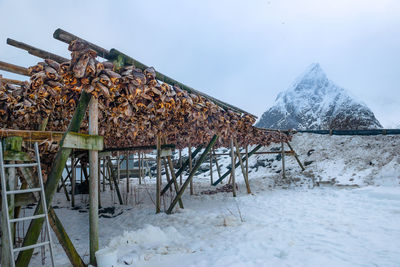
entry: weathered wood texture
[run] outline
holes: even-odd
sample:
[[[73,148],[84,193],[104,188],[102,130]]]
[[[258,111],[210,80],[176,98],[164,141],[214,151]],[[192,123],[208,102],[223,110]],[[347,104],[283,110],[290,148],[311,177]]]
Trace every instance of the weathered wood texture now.
[[[62,176],[62,173],[68,158],[72,150],[68,148],[60,148],[57,153],[45,186],[45,193],[47,206],[51,203],[58,184]],[[82,92],[79,103],[78,103],[72,119],[69,125],[67,132],[72,131],[77,132],[79,130],[87,109],[91,97],[88,93]],[[27,231],[23,244],[23,246],[33,245],[37,242],[44,220],[45,219],[38,219],[31,222]],[[31,250],[21,251],[18,256],[16,266],[27,266],[29,263],[33,253],[33,249]],[[37,215],[43,212],[43,208],[39,202],[34,214]],[[63,139],[60,142],[62,145]],[[65,133],[63,138],[65,138]]]
[[[195,166],[194,166],[187,179],[186,179],[178,193],[172,202],[166,213],[171,214],[174,208],[178,201],[182,196],[185,190],[189,184],[195,173],[206,158],[207,155],[211,149],[214,145],[218,138],[219,137],[215,134],[209,143],[200,157],[196,162]]]
[[[26,76],[30,76],[27,68],[26,68],[12,64],[1,61],[0,62],[0,70],[1,70],[9,72]]]
[[[65,58],[49,52],[43,50],[24,43],[22,42],[17,41],[10,38],[7,38],[7,44],[25,50],[30,54],[38,57],[44,59],[51,59],[59,63],[62,63],[67,61],[70,59]]]
[[[99,172],[99,164],[98,151],[94,150],[89,150],[89,176],[90,174],[89,183],[89,204],[90,208],[89,213],[89,226],[90,248],[90,263],[94,265],[96,264],[95,252],[99,249],[99,236],[98,219],[99,197],[98,186],[99,180],[97,179]],[[98,135],[98,116],[99,112],[98,107],[98,99],[92,98],[89,103],[89,134],[94,135]]]

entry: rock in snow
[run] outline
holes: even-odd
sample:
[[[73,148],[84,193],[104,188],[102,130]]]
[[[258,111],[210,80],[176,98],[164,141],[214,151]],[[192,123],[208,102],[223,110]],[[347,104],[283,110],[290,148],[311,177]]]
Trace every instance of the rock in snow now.
[[[275,105],[263,114],[256,126],[265,128],[276,129],[366,129],[382,128],[381,123],[375,118],[374,114],[365,104],[351,96],[346,90],[338,86],[328,79],[326,75],[318,63],[314,63],[299,77],[295,81],[288,90],[280,93],[276,98]]]

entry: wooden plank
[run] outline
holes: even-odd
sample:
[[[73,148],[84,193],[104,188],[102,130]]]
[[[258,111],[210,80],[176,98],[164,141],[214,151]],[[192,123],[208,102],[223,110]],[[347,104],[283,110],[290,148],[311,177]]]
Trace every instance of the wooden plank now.
[[[59,63],[63,63],[64,62],[69,61],[69,59],[65,58],[49,52],[43,50],[21,42],[8,38],[7,39],[7,44],[25,50],[30,54],[38,57],[44,59],[51,59]]]
[[[32,158],[27,153],[19,151],[5,151],[3,157],[5,161],[10,161],[10,160],[26,162],[27,161],[32,161]]]
[[[72,132],[67,133],[67,134],[62,147],[67,148],[77,149],[88,150],[95,150],[99,151],[103,150],[104,144],[104,140],[103,136],[93,135],[89,135],[80,133]]]
[[[45,141],[50,140],[58,142],[61,141],[62,138],[65,133],[65,132],[43,131],[20,130],[7,129],[0,129],[0,138],[4,138],[10,136],[17,136],[22,137],[24,141],[35,142],[41,142]]]
[[[0,70],[1,70],[9,72],[26,76],[30,76],[27,68],[26,68],[12,64],[1,61],[0,62]]]
[[[177,203],[180,198],[181,200],[182,195],[192,179],[194,175],[200,166],[204,161],[205,160],[207,155],[211,149],[214,145],[218,138],[218,137],[219,136],[215,135],[213,137],[202,154],[192,170],[187,178],[176,196],[172,202],[166,213],[171,214],[173,209]]]
[[[221,176],[218,180],[214,182],[213,186],[216,186],[217,185],[225,178],[230,174],[230,170],[229,169],[226,173]],[[259,146],[256,146],[253,150],[249,152],[248,157],[250,157],[252,155],[263,146],[261,145],[257,145]],[[240,163],[238,163],[240,162],[236,163],[235,167],[238,167]],[[246,158],[242,158],[243,161]]]
[[[60,179],[67,160],[71,152],[71,149],[62,147],[58,150],[45,186],[45,196],[47,205],[52,202],[52,199]],[[73,131],[77,132],[79,129],[85,115],[91,95],[83,91],[81,95],[73,116],[68,128],[67,132]],[[24,246],[32,245],[36,243],[40,234],[44,219],[43,218],[31,221],[24,240],[23,245]],[[18,256],[16,266],[20,267],[24,266],[28,266],[33,253],[33,249],[21,251]],[[39,202],[34,214],[37,215],[43,213],[43,207]],[[60,142],[62,146],[63,139]]]
[[[90,253],[90,263],[95,266],[96,264],[95,252],[99,249],[99,236],[98,219],[99,197],[98,187],[99,183],[98,178],[99,171],[98,164],[99,164],[98,151],[96,150],[89,150],[89,176],[90,174],[89,183],[89,223]],[[98,99],[92,98],[89,103],[89,117],[89,134],[94,135],[98,135],[98,126],[99,124],[98,120],[99,112],[98,103]]]
[[[149,145],[147,146],[140,146],[126,147],[114,148],[116,147],[110,148],[106,148],[102,151],[105,152],[131,151],[139,150],[143,151],[150,150],[155,150],[157,149],[156,145]],[[160,146],[163,149],[175,149],[175,145],[173,144],[165,144]]]

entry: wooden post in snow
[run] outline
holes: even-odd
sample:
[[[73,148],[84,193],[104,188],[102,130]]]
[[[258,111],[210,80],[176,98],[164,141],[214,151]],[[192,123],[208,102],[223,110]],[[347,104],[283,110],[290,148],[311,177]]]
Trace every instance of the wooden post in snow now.
[[[210,168],[209,166],[210,170],[210,174],[211,186],[213,183],[213,175],[212,160],[212,152],[211,150],[209,154],[210,160]]]
[[[71,206],[74,207],[75,207],[75,194],[76,176],[75,159],[74,151],[72,151],[71,156],[71,170],[72,174],[71,183]]]
[[[232,136],[230,140],[231,156],[231,174],[233,190],[233,197],[236,197],[236,191],[235,174],[235,156],[234,149],[233,138]]]
[[[171,157],[172,156],[167,156],[167,160],[168,160],[169,167],[173,181],[176,193],[177,195],[179,191],[179,188],[177,180],[174,169],[173,164]],[[179,205],[183,210],[183,203],[181,199],[179,199]]]
[[[130,154],[128,152],[126,155],[126,192],[127,196],[126,199],[128,199],[129,187],[129,158]],[[128,204],[127,202],[126,204]]]
[[[247,174],[249,174],[249,170],[248,159],[249,158],[248,151],[248,146],[246,143],[245,151],[246,157],[245,161],[246,159],[246,176],[248,180],[249,175]]]
[[[142,153],[138,152],[138,163],[139,167],[138,165],[139,169],[139,185],[141,185],[142,175],[142,159],[141,154]]]
[[[158,133],[157,138],[157,159],[156,157],[157,163],[157,169],[156,188],[156,213],[159,213],[161,209],[161,137]]]
[[[285,159],[284,144],[285,143],[281,142],[281,152],[282,168],[282,179],[286,179],[285,168]]]
[[[90,246],[90,264],[96,265],[95,252],[99,249],[98,216],[99,203],[98,182],[98,175],[99,171],[98,166],[99,160],[98,155],[98,151],[90,150],[89,153],[89,162],[90,164],[89,169],[90,173],[89,186],[89,202],[90,206],[89,215],[89,224]],[[96,98],[92,97],[89,103],[89,134],[94,135],[98,135],[98,101]]]
[[[183,151],[180,149],[179,149],[179,167],[182,168],[183,164],[181,152]],[[182,171],[179,176],[180,176],[180,185],[182,185]]]
[[[121,182],[120,181],[120,155],[118,151],[117,153],[117,183]]]
[[[236,139],[235,140],[236,154],[239,160],[240,165],[243,177],[246,185],[247,193],[250,194],[251,194],[251,191],[248,179],[248,175],[247,177],[245,169],[244,167],[242,158],[240,154],[239,146]]]
[[[192,159],[191,146],[190,144],[188,148],[189,162],[189,173],[193,172],[192,171]],[[193,195],[194,193],[193,183],[193,179],[191,179],[190,182],[190,195]]]

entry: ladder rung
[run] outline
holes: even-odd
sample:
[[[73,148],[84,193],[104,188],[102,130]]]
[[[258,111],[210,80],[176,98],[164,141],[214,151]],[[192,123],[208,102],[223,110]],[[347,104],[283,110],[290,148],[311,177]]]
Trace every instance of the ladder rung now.
[[[23,163],[19,164],[4,164],[4,167],[8,168],[13,167],[33,167],[39,165],[36,163]]]
[[[46,217],[45,216],[45,214],[38,214],[40,215],[36,215],[24,217],[12,219],[8,220],[12,223],[13,222],[16,222],[26,220],[32,220],[42,218]]]
[[[41,188],[32,188],[30,189],[16,190],[6,191],[6,192],[8,195],[13,194],[19,194],[26,193],[37,192],[41,191]]]
[[[21,247],[13,249],[13,252],[17,252],[31,249],[35,249],[33,248],[44,246],[49,244],[49,241],[44,241],[46,242],[38,243],[36,244],[23,247]]]

